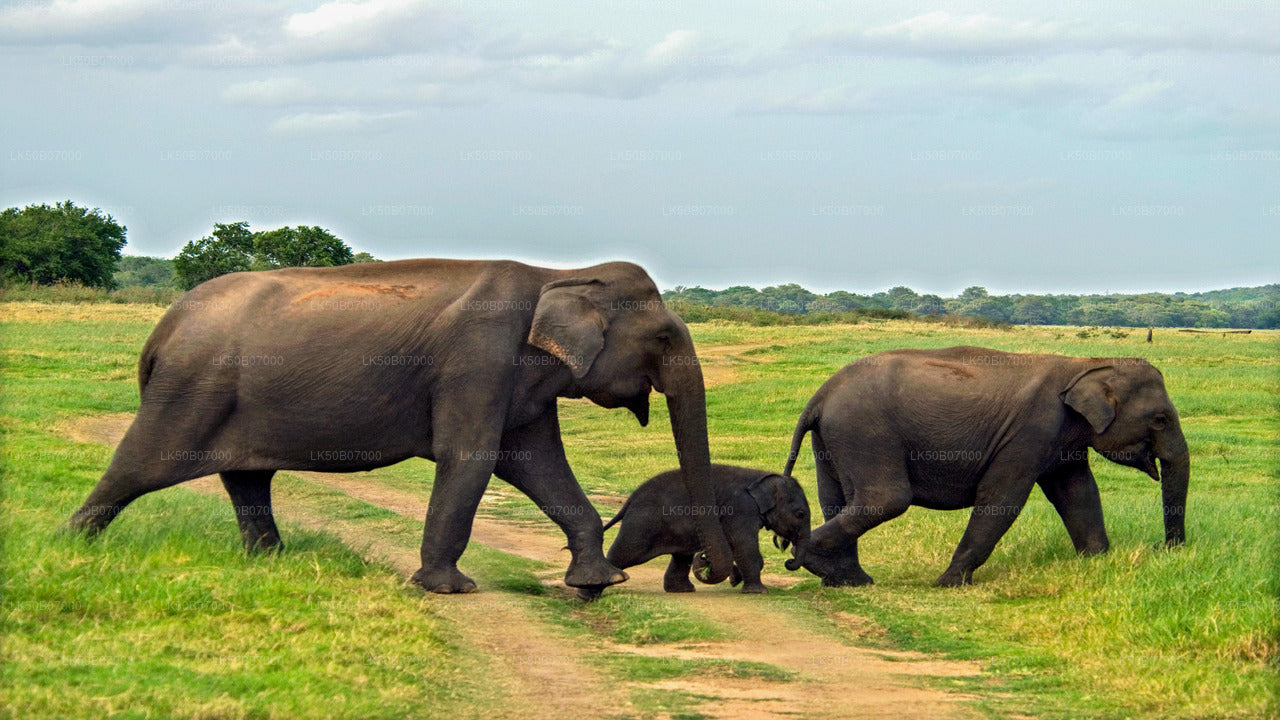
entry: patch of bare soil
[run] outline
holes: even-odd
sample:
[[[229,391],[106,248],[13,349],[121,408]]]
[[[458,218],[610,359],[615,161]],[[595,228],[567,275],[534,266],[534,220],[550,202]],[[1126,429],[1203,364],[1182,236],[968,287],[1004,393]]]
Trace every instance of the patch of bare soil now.
[[[708,699],[698,710],[709,717],[760,720],[776,718],[972,718],[975,713],[957,703],[974,698],[924,687],[926,677],[976,676],[980,671],[976,664],[942,660],[916,653],[868,649],[855,643],[882,636],[884,631],[868,619],[838,612],[829,622],[805,622],[812,617],[803,601],[772,595],[744,595],[727,585],[703,586],[694,594],[670,595],[660,589],[666,558],[629,569],[628,589],[636,595],[684,603],[723,627],[729,640],[678,645],[633,646],[607,643],[606,651],[695,660],[748,661],[766,663],[793,672],[794,681],[713,677],[662,681],[644,686],[691,693]],[[561,638],[513,597],[484,592],[478,595],[426,597],[433,607],[455,622],[467,639],[503,670],[494,678],[512,698],[511,707],[528,708],[524,715],[535,717],[597,716],[626,707],[626,699],[584,661],[582,647]],[[544,583],[559,584],[569,557],[562,536],[550,521],[516,523],[482,515],[474,523],[472,541],[513,554],[554,564],[556,568],[543,574]],[[416,549],[370,540],[358,525],[332,522],[304,499],[277,492],[278,514],[290,522],[335,533],[349,545],[388,562],[407,578],[419,567]],[[293,473],[364,501],[419,520],[426,516],[427,494],[407,492],[346,474]],[[129,414],[88,417],[57,428],[69,439],[115,445],[130,421]],[[209,477],[183,484],[194,491],[222,494],[218,479]],[[799,577],[765,576],[766,585],[786,585]]]
[[[697,348],[698,360],[702,370],[705,386],[710,387],[731,383],[737,380],[743,365],[769,362],[767,358],[754,357],[748,358],[742,354],[748,351],[768,346],[761,344],[741,344],[737,345],[706,345]]]

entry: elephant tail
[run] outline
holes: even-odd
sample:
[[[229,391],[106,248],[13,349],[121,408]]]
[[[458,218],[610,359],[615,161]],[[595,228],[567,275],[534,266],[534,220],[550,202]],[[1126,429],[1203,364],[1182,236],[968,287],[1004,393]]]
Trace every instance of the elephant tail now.
[[[623,517],[627,511],[631,502],[630,496],[624,503],[615,516],[611,519],[603,526],[602,530],[607,530],[614,525],[623,519]]]
[[[793,436],[789,454],[784,468],[783,475],[790,476],[798,457],[805,435],[815,427],[820,417],[821,400],[819,396],[815,395],[806,406],[799,419]]]

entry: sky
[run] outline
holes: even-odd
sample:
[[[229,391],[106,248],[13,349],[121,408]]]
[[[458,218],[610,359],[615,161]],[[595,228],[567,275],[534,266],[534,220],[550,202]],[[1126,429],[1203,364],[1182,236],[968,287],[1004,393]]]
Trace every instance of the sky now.
[[[1271,0],[914,2],[608,0],[603,2],[364,0],[234,2],[230,0],[24,0],[0,5],[0,204],[9,207],[67,199],[104,210],[128,228],[127,254],[170,256],[220,222],[249,221],[253,229],[318,224],[378,258],[439,257],[508,258],[567,268],[620,259],[642,264],[662,287],[800,284],[812,290],[869,293],[900,285],[949,297],[974,284],[996,293],[1177,292],[1265,284],[1280,280],[1280,4]]]

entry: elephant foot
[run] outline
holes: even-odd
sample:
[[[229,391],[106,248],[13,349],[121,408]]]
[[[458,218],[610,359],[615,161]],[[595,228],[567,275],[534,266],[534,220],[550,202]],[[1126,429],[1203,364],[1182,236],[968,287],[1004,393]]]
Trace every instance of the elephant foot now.
[[[823,587],[857,587],[875,584],[873,578],[862,570],[859,574],[852,576],[839,577],[831,576],[823,577],[821,583]]]
[[[744,581],[742,577],[736,562],[731,571],[729,579],[731,587],[735,587]]]
[[[768,592],[768,590],[762,583],[751,583],[749,582],[744,584],[741,592],[749,594],[764,594]]]
[[[470,593],[478,590],[475,582],[455,568],[441,570],[430,570],[423,568],[417,571],[411,578],[412,582],[433,593],[448,594]]]
[[[949,569],[935,581],[935,586],[940,587],[957,587],[972,584],[972,570],[965,570],[965,571]]]
[[[565,580],[566,585],[577,588],[602,588],[626,581],[629,576],[623,571],[614,566],[601,556],[598,560],[580,562],[576,556],[572,561],[566,573]]]
[[[260,536],[255,539],[244,539],[244,546],[247,553],[252,554],[262,554],[277,553],[283,550],[284,546],[278,534],[274,534]]]
[[[688,593],[695,592],[695,587],[688,577],[675,580],[664,578],[663,587],[665,592],[672,593]]]

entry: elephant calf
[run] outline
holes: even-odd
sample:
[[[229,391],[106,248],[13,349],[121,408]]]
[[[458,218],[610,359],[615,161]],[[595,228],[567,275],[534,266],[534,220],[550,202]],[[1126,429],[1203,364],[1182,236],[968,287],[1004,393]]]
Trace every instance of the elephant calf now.
[[[1039,485],[1062,519],[1077,551],[1087,555],[1109,549],[1098,488],[1089,467],[1089,447],[1113,462],[1143,470],[1162,485],[1165,543],[1172,546],[1185,542],[1184,515],[1190,468],[1188,448],[1160,371],[1140,358],[1078,358],[1039,354],[1014,354],[968,346],[939,350],[897,350],[866,357],[841,369],[818,390],[800,416],[784,473],[790,474],[805,434],[811,432],[820,503],[826,522],[813,531],[803,565],[830,586],[871,584],[872,579],[858,564],[857,540],[866,531],[903,513],[911,505],[940,510],[972,508],[969,523],[947,569],[936,581],[939,586],[967,585],[1019,514],[1034,485]]]
[[[759,548],[758,533],[763,526],[782,538],[780,546],[794,545],[795,559],[788,561],[788,568],[797,569],[809,540],[810,529],[809,506],[803,490],[794,478],[762,470],[712,464],[710,474],[717,504],[713,507],[696,507],[691,503],[679,470],[667,471],[647,480],[628,499],[615,517],[605,525],[605,529],[621,522],[621,527],[607,555],[610,562],[621,569],[641,564],[661,555],[672,555],[662,586],[668,592],[692,592],[695,588],[688,577],[694,560],[702,549],[694,526],[697,516],[708,513],[717,515],[731,547],[734,559],[733,584],[742,581],[744,593],[765,593],[766,589],[759,578],[764,563]],[[590,600],[600,595],[592,589],[579,589],[580,597]]]

